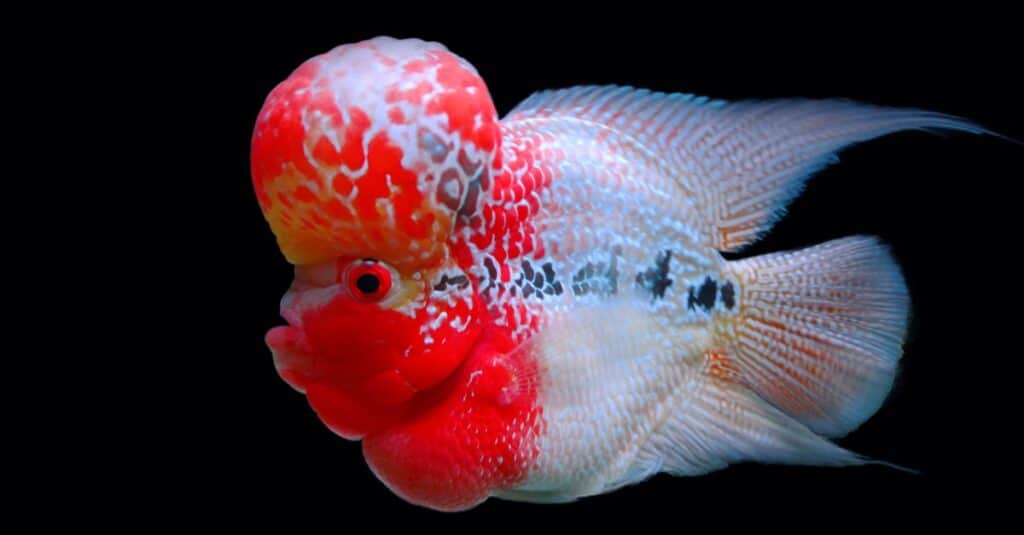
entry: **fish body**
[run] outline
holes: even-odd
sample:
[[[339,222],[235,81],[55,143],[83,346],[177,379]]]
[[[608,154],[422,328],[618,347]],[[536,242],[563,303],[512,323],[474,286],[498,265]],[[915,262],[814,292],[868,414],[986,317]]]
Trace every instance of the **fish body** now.
[[[538,502],[570,501],[643,481],[656,473],[698,476],[741,461],[840,466],[870,462],[828,440],[851,432],[878,409],[891,388],[900,358],[910,302],[899,268],[879,240],[852,236],[801,250],[730,261],[723,259],[767,232],[810,175],[830,163],[844,146],[905,129],[950,129],[981,133],[985,130],[956,118],[924,111],[884,108],[834,100],[787,100],[733,103],[618,86],[579,87],[536,93],[499,120],[484,84],[472,66],[437,43],[383,38],[338,47],[305,63],[270,94],[257,121],[252,148],[253,183],[261,207],[297,277],[280,305],[287,324],[266,335],[281,377],[304,394],[326,425],[343,437],[361,441],[366,462],[383,483],[409,502],[448,512],[472,508],[489,497]]]

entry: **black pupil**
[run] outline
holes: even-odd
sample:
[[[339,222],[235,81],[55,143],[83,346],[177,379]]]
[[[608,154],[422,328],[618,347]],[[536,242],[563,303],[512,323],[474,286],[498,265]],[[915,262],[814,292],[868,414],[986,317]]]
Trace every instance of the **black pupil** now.
[[[367,273],[359,276],[356,281],[356,286],[361,293],[368,294],[373,294],[380,288],[380,281],[376,274]]]

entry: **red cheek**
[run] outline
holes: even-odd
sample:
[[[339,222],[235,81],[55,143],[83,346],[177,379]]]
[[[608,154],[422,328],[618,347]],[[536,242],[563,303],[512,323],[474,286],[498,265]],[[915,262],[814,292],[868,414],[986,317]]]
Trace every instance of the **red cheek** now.
[[[329,306],[322,311],[306,316],[303,325],[311,350],[317,357],[316,370],[317,376],[338,387],[353,388],[361,386],[372,377],[382,372],[396,369],[402,357],[402,349],[415,341],[410,337],[416,333],[416,326],[411,323],[411,319],[396,313],[380,310],[376,305],[346,303],[345,306]]]
[[[448,321],[443,322],[430,332],[431,344],[421,344],[410,357],[402,361],[399,368],[404,378],[418,390],[425,390],[436,385],[446,378],[458,367],[471,351],[473,344],[477,341],[481,327],[480,319],[473,311],[483,310],[484,306],[478,295],[474,295],[472,307],[462,299],[456,300],[454,305],[442,307]],[[425,309],[420,315],[419,323],[432,321]],[[468,322],[461,330],[452,324],[452,320],[459,322]],[[441,308],[441,302],[434,305]]]

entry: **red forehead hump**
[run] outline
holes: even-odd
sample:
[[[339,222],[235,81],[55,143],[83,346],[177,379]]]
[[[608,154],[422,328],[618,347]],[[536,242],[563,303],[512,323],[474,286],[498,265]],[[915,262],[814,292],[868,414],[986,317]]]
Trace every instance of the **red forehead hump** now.
[[[497,116],[487,88],[472,65],[437,43],[381,37],[364,42],[341,46],[305,62],[270,93],[259,115],[253,135],[251,161],[253,182],[259,203],[287,260],[296,264],[311,264],[342,256],[383,258],[402,268],[440,263],[446,254],[444,243],[460,216],[476,211],[480,190],[489,189],[491,172],[500,167],[498,146],[500,137]]]

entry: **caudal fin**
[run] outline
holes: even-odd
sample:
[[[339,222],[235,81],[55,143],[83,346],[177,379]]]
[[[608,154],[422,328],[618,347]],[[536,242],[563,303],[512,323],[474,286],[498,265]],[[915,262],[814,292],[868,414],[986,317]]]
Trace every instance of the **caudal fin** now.
[[[739,314],[727,320],[728,327],[722,330],[722,374],[754,391],[757,395],[817,433],[827,437],[843,436],[856,428],[876,412],[890,391],[895,377],[907,326],[910,301],[901,272],[885,246],[871,237],[851,237],[792,252],[775,253],[728,263],[728,272],[740,283]]]

